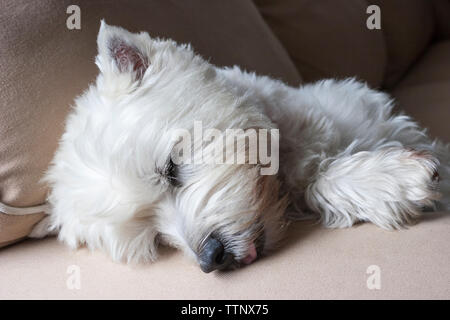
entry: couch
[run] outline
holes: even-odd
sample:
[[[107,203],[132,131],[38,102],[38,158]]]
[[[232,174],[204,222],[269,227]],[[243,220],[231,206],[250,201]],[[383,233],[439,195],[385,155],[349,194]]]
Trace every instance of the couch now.
[[[156,0],[74,0],[5,0],[0,3],[0,161],[0,202],[6,211],[16,208],[34,208],[45,202],[47,187],[39,182],[54,153],[72,102],[95,78],[96,35],[101,17],[109,24],[122,26],[134,32],[144,30],[155,36],[171,38],[179,42],[192,44],[196,51],[216,65],[229,66],[238,65],[245,69],[280,79],[294,86],[324,78],[355,77],[391,94],[396,102],[396,112],[404,112],[412,116],[436,138],[450,143],[450,0],[253,0],[204,1]],[[450,299],[450,249],[450,212],[426,212],[418,223],[404,230],[387,231],[370,224],[361,224],[349,229],[326,229],[312,222],[292,223],[282,249],[240,270],[203,274],[197,265],[172,248],[161,248],[161,257],[156,263],[144,265],[126,265],[113,262],[101,252],[91,252],[84,248],[72,251],[52,237],[40,240],[27,239],[32,227],[44,217],[44,212],[18,216],[0,211],[0,299],[309,299]],[[366,27],[368,5],[377,5],[380,10],[381,29],[370,29]],[[81,29],[68,29],[66,23],[71,14],[67,8],[75,3],[81,10]]]

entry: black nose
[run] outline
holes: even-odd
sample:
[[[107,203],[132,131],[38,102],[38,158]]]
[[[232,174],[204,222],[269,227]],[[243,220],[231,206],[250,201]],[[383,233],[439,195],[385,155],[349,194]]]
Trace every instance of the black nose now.
[[[227,253],[222,243],[218,240],[210,236],[206,241],[204,247],[199,256],[201,270],[208,273],[214,270],[224,269],[229,266],[232,261],[232,254]]]

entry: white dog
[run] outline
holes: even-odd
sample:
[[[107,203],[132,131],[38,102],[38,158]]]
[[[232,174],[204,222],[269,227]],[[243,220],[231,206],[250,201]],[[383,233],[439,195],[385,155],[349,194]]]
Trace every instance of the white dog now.
[[[104,250],[115,259],[129,262],[155,260],[159,242],[179,248],[196,259],[204,272],[250,263],[277,246],[290,218],[297,219],[313,214],[327,227],[349,227],[360,221],[368,221],[387,229],[402,228],[427,207],[449,208],[450,147],[437,141],[431,142],[425,132],[405,115],[391,116],[392,101],[386,94],[369,89],[366,85],[352,80],[339,81],[329,80],[294,88],[267,77],[244,72],[238,68],[217,68],[196,55],[189,46],[177,44],[169,40],[151,39],[147,33],[132,34],[122,28],[109,26],[102,21],[98,37],[98,55],[95,60],[100,72],[96,81],[76,102],[74,109],[68,118],[64,135],[45,180],[52,187],[48,199],[51,206],[50,216],[34,229],[34,237],[56,230],[60,239],[72,247],[83,245]],[[192,133],[195,121],[201,121],[204,128],[214,128],[223,132],[228,128],[280,130],[280,142],[270,138],[268,143],[279,147],[279,172],[275,175],[261,175],[262,163],[221,164],[213,163],[174,163],[172,156],[178,144],[173,138],[174,130],[183,129]],[[201,142],[200,148],[215,146],[220,139],[212,139],[207,143]],[[194,157],[201,151],[192,141]],[[438,191],[438,170],[441,179]],[[246,148],[237,153],[250,151]]]

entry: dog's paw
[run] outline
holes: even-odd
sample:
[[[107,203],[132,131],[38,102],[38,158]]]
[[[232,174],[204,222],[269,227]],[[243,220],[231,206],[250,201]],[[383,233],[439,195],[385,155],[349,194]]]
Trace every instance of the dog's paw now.
[[[318,180],[307,189],[306,199],[309,206],[321,215],[322,222],[325,226],[336,228],[349,227],[359,221],[368,221],[386,229],[399,229],[411,224],[424,208],[433,206],[435,200],[439,199],[439,194],[436,189],[439,176],[437,172],[438,161],[430,154],[426,152],[400,148],[391,148],[367,152],[361,152],[335,160],[320,176]]]
[[[382,221],[375,218],[371,221],[385,229],[397,229],[404,228],[407,224],[412,224],[425,208],[430,208],[434,206],[434,201],[439,199],[441,194],[437,191],[437,187],[439,180],[439,175],[437,171],[438,164],[438,160],[426,151],[419,151],[411,149],[397,149],[392,151],[391,158],[386,159],[387,163],[386,169],[392,177],[392,186],[387,191],[392,193],[393,197],[385,202],[383,207],[391,212]]]
[[[403,152],[403,158],[399,159],[405,163],[405,170],[404,177],[400,177],[404,184],[405,197],[407,201],[409,201],[422,208],[432,206],[434,201],[439,199],[440,195],[437,191],[439,176],[437,169],[439,163],[438,160],[426,151],[418,151],[410,149]]]

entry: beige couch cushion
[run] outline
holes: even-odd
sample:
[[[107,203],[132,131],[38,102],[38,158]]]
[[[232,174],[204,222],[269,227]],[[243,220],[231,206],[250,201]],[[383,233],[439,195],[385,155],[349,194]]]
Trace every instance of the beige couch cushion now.
[[[108,299],[258,299],[450,299],[450,274],[448,269],[450,260],[450,213],[427,213],[422,221],[406,230],[396,231],[386,231],[368,223],[353,228],[332,230],[299,222],[291,228],[286,244],[280,251],[245,268],[230,272],[203,274],[199,267],[185,258],[181,253],[174,250],[166,250],[158,261],[153,264],[134,266],[113,263],[109,258],[97,252],[91,253],[84,249],[73,252],[52,238],[40,241],[29,241],[4,249],[0,256],[0,299]],[[381,289],[367,289],[368,267],[379,266]],[[77,270],[80,276],[80,289],[69,289],[66,283],[72,284]]]
[[[65,117],[75,96],[81,93],[95,77],[97,71],[94,61],[96,50],[96,38],[101,18],[105,18],[108,23],[122,26],[133,31],[146,30],[153,36],[169,37],[181,42],[191,42],[196,50],[214,63],[220,65],[237,65],[282,79],[292,84],[299,84],[300,77],[282,46],[264,22],[252,2],[239,0],[225,1],[215,0],[206,2],[198,0],[191,1],[121,0],[111,2],[79,0],[75,2],[81,7],[81,30],[68,30],[66,26],[67,8],[74,1],[64,0],[35,1],[21,0],[5,0],[0,3],[0,126],[0,202],[13,206],[28,206],[40,204],[44,201],[47,188],[38,183],[52,158],[62,131]],[[22,230],[29,230],[34,219],[9,217],[0,219],[0,223],[16,224],[27,223]],[[7,234],[9,227],[2,224],[0,228],[4,242],[24,236],[24,232]]]
[[[38,213],[36,214],[30,214],[22,216],[17,216],[4,214],[0,214],[0,247],[8,245],[18,240],[25,238],[31,231],[33,226],[42,219],[46,215],[43,213]]]
[[[308,82],[331,77],[343,78],[353,76],[367,81],[374,87],[380,87],[384,76],[386,57],[385,47],[382,30],[370,30],[366,28],[367,10],[368,3],[363,0],[348,0],[344,1],[328,0],[315,1],[301,0],[254,0],[263,16],[284,45],[295,63],[304,80]]]
[[[434,11],[436,19],[437,38],[441,39],[450,39],[450,0],[432,0],[434,5]]]
[[[434,34],[435,22],[432,1],[428,0],[372,0],[370,3],[379,5],[381,10],[381,28],[385,36],[388,58],[384,87],[390,88],[394,86],[406,72],[413,62],[420,57],[430,43]]]
[[[449,121],[450,117],[450,40],[437,43],[430,47],[422,58],[415,64],[404,78],[392,92],[397,100],[398,107],[419,121],[420,124],[428,128],[432,136],[438,137],[447,142],[450,142],[450,125]]]

